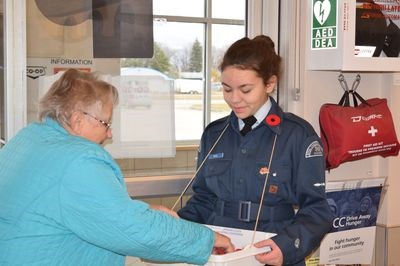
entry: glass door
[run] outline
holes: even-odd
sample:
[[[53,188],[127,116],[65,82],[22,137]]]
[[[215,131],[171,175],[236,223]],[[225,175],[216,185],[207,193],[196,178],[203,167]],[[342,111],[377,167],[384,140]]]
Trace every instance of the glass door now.
[[[0,149],[5,143],[5,98],[4,77],[4,45],[3,24],[4,26],[3,19],[3,2],[4,1],[0,0]]]
[[[0,0],[0,13],[1,17],[0,22],[0,43],[1,47],[0,52],[0,136],[1,146],[15,135],[21,129],[26,125],[26,53],[25,12],[25,0]]]

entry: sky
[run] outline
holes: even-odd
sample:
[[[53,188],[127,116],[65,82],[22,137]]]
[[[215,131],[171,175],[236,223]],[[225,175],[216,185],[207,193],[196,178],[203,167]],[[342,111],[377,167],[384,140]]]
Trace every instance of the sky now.
[[[154,22],[156,27],[154,34],[155,40],[163,43],[174,49],[178,49],[192,43],[197,38],[201,43],[204,39],[203,32],[203,25],[195,23],[182,23],[178,26],[174,23],[163,20]],[[203,16],[204,4],[204,0],[171,0],[167,1],[163,0],[153,0],[153,9],[154,15],[160,14],[174,16],[195,16],[199,17]],[[212,10],[213,10],[214,17],[233,19],[244,19],[245,15],[245,0],[213,0]],[[244,26],[226,25],[218,25],[213,27],[212,32],[213,46],[219,48],[223,47],[244,36]],[[177,26],[180,30],[176,30]],[[180,37],[174,37],[176,35]]]

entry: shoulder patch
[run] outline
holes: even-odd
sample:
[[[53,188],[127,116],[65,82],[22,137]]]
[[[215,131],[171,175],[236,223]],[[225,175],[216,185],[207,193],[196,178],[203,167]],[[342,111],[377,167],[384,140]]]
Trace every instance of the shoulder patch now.
[[[323,156],[323,149],[319,143],[318,141],[313,141],[307,148],[305,154],[305,158],[309,158],[314,157]]]

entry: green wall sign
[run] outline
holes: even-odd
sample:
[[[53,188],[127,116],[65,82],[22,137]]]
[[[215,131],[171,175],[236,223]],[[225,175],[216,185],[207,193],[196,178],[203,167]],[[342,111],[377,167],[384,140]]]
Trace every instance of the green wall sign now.
[[[337,0],[312,0],[312,32],[311,49],[333,49],[337,48]]]

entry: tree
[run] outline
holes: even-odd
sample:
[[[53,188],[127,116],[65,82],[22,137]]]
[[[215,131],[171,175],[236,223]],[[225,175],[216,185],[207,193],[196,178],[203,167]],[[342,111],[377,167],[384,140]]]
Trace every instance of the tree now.
[[[148,67],[149,65],[149,59],[145,59],[139,58],[141,59],[135,58],[122,58],[121,61],[121,67]]]
[[[200,42],[199,42],[197,38],[193,44],[191,51],[189,65],[189,71],[194,72],[200,72],[202,71],[203,59],[203,55],[202,57],[203,51],[203,49]]]
[[[177,70],[178,68],[180,72],[189,72],[190,51],[190,50],[189,46],[185,48],[181,49],[180,50],[176,52],[175,60],[177,67],[178,65]]]
[[[124,67],[146,67],[158,70],[159,71],[164,73],[168,73],[170,68],[170,64],[168,56],[165,53],[162,48],[158,43],[154,43],[154,53],[152,58],[139,59],[137,58],[125,58],[121,60],[121,66]]]
[[[150,60],[150,67],[164,73],[168,73],[169,72],[170,64],[169,59],[165,53],[160,46],[156,43],[155,42],[154,49],[154,54],[152,58]]]

